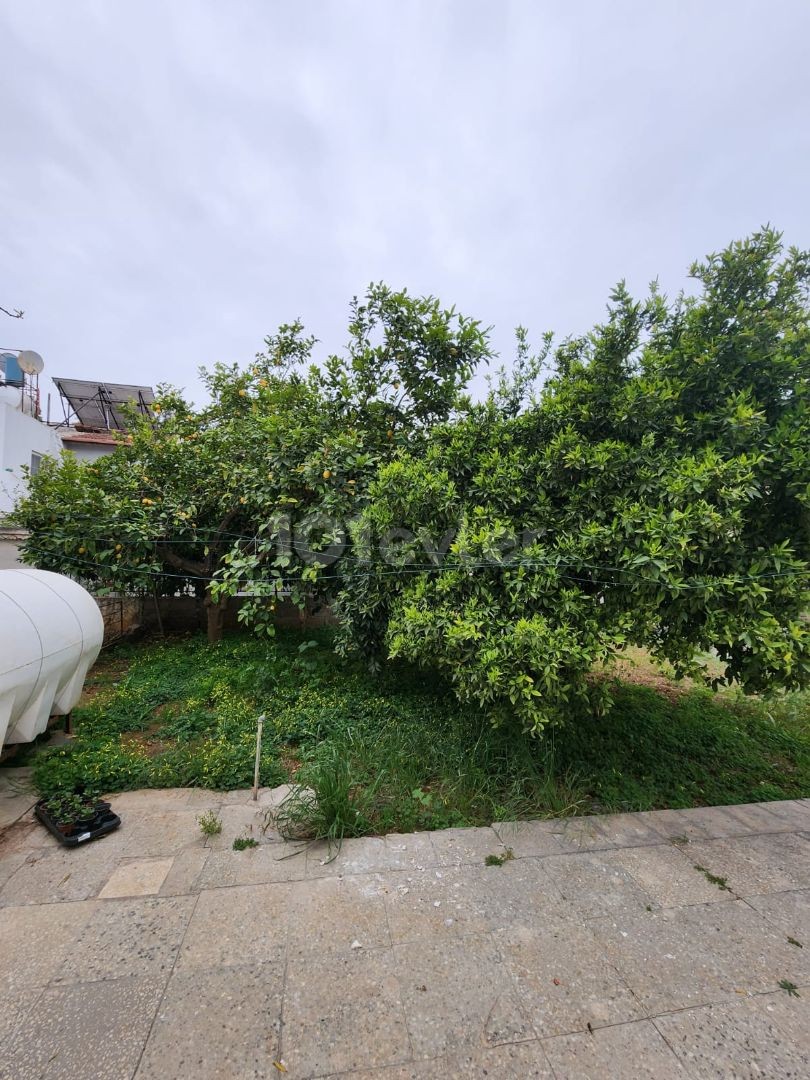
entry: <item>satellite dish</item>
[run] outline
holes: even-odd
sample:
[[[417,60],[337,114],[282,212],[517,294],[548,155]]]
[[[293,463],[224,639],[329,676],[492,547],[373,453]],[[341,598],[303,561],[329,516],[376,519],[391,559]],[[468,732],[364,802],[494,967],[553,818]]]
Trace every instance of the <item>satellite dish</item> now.
[[[16,357],[19,366],[22,371],[27,374],[32,375],[41,373],[44,368],[44,361],[40,354],[32,350],[21,350]]]

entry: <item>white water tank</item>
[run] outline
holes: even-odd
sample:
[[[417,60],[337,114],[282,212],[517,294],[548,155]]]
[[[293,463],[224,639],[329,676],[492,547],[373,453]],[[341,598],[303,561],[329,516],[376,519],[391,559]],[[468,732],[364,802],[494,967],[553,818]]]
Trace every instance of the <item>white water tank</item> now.
[[[78,702],[87,672],[100,651],[104,630],[103,620],[96,602],[84,588],[70,578],[44,570],[17,568],[0,570],[0,744],[29,742],[45,730],[51,715],[68,713]]]

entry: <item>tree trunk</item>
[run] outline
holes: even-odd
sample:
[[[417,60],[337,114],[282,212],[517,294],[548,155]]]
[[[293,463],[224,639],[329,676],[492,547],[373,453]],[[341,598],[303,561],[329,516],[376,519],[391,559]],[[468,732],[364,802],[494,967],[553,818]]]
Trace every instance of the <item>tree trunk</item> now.
[[[224,622],[228,601],[227,597],[223,598],[216,602],[212,599],[210,592],[206,592],[206,596],[204,602],[207,613],[207,634],[208,642],[212,644],[222,640]]]

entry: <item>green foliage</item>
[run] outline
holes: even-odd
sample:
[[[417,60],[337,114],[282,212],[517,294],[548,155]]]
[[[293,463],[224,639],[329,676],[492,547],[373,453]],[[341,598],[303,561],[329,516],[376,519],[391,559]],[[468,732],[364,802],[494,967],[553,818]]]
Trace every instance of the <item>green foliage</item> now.
[[[402,658],[444,672],[461,701],[532,731],[599,711],[609,703],[605,685],[589,676],[633,644],[671,663],[677,675],[704,678],[714,686],[736,682],[747,692],[803,688],[810,680],[810,509],[810,325],[808,302],[810,255],[793,250],[784,254],[778,234],[765,230],[692,268],[700,293],[668,303],[655,288],[644,303],[634,302],[622,284],[613,292],[606,322],[581,339],[567,341],[555,352],[556,371],[533,406],[520,413],[513,393],[499,385],[485,404],[450,425],[439,425],[418,453],[404,454],[380,469],[356,531],[366,538],[366,564],[346,570],[337,608],[343,621],[342,646],[372,657]],[[386,537],[405,528],[413,538],[400,564],[379,554]],[[715,653],[721,662],[719,677],[694,656]],[[518,373],[518,398],[531,381]]]
[[[213,810],[209,810],[198,816],[197,821],[201,831],[207,837],[209,837],[220,834],[222,830],[222,820]]]
[[[364,835],[374,831],[371,815],[382,774],[369,784],[359,783],[342,740],[333,740],[318,746],[309,761],[298,773],[295,786],[277,809],[271,812],[273,820],[284,839],[326,840],[330,847],[339,847],[345,837]]]
[[[731,891],[727,883],[727,878],[715,875],[706,868],[698,864],[694,864],[694,868],[699,872],[702,873],[709,883],[717,886],[722,891]]]
[[[322,366],[310,365],[314,343],[298,322],[282,326],[248,368],[219,364],[200,373],[211,400],[196,412],[176,390],[162,386],[151,418],[132,417],[131,435],[110,455],[85,464],[65,453],[59,461],[45,459],[15,511],[16,521],[30,533],[21,553],[30,564],[82,578],[99,589],[170,593],[190,584],[207,605],[211,641],[221,636],[222,600],[250,586],[239,617],[265,634],[272,634],[272,611],[282,582],[294,588],[296,599],[332,592],[335,574],[316,556],[342,537],[340,523],[366,502],[369,483],[379,467],[405,445],[415,445],[429,425],[465,406],[461,391],[478,363],[488,355],[486,336],[475,322],[444,308],[433,298],[417,298],[374,284],[363,302],[352,303],[349,346],[344,354],[330,356]]]
[[[255,838],[248,836],[241,836],[234,839],[232,847],[234,851],[241,851],[260,846]]]
[[[243,635],[210,647],[199,637],[124,647],[105,653],[91,675],[89,701],[74,712],[75,736],[69,745],[32,752],[36,783],[43,794],[191,785],[229,789],[252,786],[256,717],[265,712],[260,782],[268,787],[293,780],[312,791],[298,802],[301,832],[328,837],[473,825],[541,816],[723,804],[805,796],[810,788],[810,694],[784,695],[766,703],[731,692],[720,695],[701,690],[665,696],[648,687],[619,683],[613,687],[614,706],[609,715],[581,710],[577,721],[549,731],[544,740],[492,723],[488,717],[458,702],[450,686],[436,676],[394,661],[372,678],[360,662],[341,660],[333,651],[330,631],[307,632],[305,636],[290,632],[268,641]],[[316,640],[301,654],[300,644]]]
[[[94,795],[85,793],[62,792],[51,795],[45,802],[45,808],[58,824],[74,823],[92,817],[96,806],[97,800]]]
[[[505,863],[514,859],[514,853],[512,848],[506,848],[503,855],[492,854],[488,854],[485,858],[484,862],[487,867],[502,867]]]

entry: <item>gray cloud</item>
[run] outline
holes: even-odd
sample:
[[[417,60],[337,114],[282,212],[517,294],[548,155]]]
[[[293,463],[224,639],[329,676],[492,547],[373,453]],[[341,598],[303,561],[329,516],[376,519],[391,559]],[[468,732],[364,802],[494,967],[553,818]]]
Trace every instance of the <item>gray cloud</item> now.
[[[373,279],[432,293],[495,326],[494,344],[508,357],[515,323],[563,334],[584,329],[601,316],[609,287],[622,276],[639,292],[655,274],[670,292],[682,287],[688,262],[769,220],[785,230],[789,241],[810,247],[807,197],[810,7],[802,0],[761,3],[713,2],[579,4],[436,2],[282,4],[267,0],[71,3],[5,0],[0,3],[2,134],[0,141],[0,304],[26,308],[24,323],[0,322],[0,345],[36,347],[53,374],[183,384],[196,393],[198,364],[250,358],[274,325],[300,314],[329,350],[344,342],[347,300]]]

